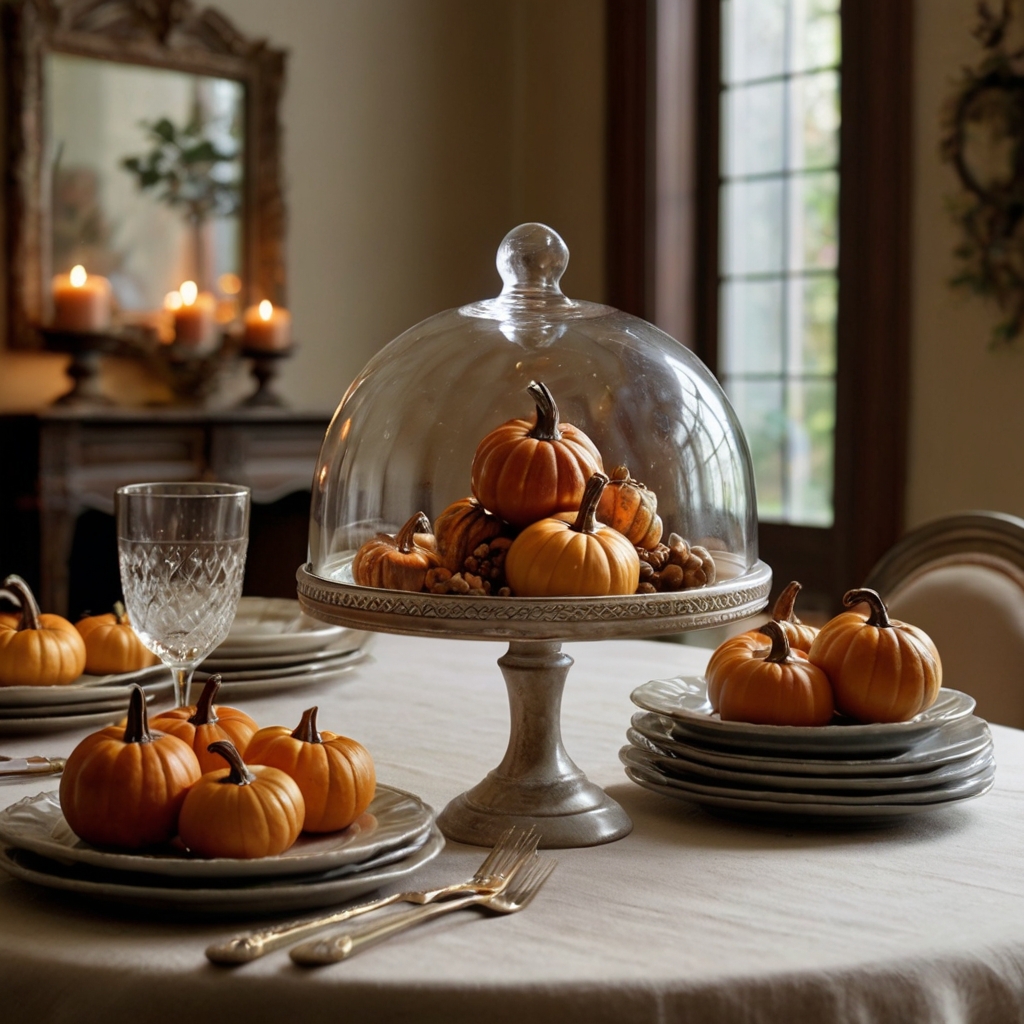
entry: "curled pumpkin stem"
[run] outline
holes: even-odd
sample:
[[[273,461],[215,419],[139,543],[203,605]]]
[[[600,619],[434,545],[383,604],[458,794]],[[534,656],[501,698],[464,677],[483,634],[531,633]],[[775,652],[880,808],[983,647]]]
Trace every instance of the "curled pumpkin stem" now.
[[[195,713],[188,719],[189,723],[195,726],[217,723],[219,720],[215,712],[214,701],[220,688],[222,679],[221,674],[213,674],[207,681],[197,703]]]
[[[221,783],[237,785],[248,785],[255,781],[257,777],[248,767],[234,745],[230,740],[218,740],[208,745],[207,750],[222,757],[229,763],[229,774],[222,779],[217,780]]]
[[[844,607],[851,608],[860,603],[867,603],[870,608],[870,613],[866,624],[880,628],[889,628],[893,625],[890,620],[884,603],[877,592],[868,588],[861,588],[848,590],[842,599]]]
[[[40,611],[38,604],[29,586],[24,579],[14,573],[3,579],[2,587],[12,592],[20,604],[22,613],[21,621],[18,627],[19,631],[27,629],[40,629],[39,621]]]
[[[310,743],[322,743],[322,738],[317,729],[317,720],[318,706],[313,706],[303,712],[302,717],[299,724],[291,734],[293,738]]]
[[[559,413],[551,392],[543,383],[531,381],[527,388],[536,405],[536,423],[528,436],[537,440],[560,440],[562,436],[559,426]]]
[[[789,643],[784,631],[776,620],[771,620],[760,627],[759,632],[771,639],[771,648],[764,660],[768,662],[782,664],[790,660],[791,652]]]
[[[797,581],[791,581],[779,595],[773,608],[772,619],[777,622],[790,622],[800,625],[802,621],[794,615],[794,610],[795,601],[803,586]]]
[[[431,524],[424,512],[420,511],[413,515],[401,529],[395,539],[399,551],[404,554],[410,553],[415,545],[415,534],[420,533],[431,533]]]
[[[117,625],[124,625],[128,624],[127,612],[125,606],[121,601],[116,601],[113,606],[112,609]]]
[[[594,474],[588,479],[580,505],[578,514],[571,527],[574,531],[592,534],[596,532],[597,526],[596,512],[602,492],[609,481],[608,476],[599,472]]]
[[[150,743],[153,739],[149,729],[146,707],[145,693],[138,684],[133,684],[131,691],[129,705],[123,741],[127,743]]]

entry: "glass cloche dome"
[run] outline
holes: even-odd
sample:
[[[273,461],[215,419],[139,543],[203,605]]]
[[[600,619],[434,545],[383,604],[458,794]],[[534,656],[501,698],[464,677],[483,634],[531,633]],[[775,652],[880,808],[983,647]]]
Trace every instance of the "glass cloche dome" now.
[[[757,555],[757,517],[751,462],[744,435],[730,403],[712,374],[691,351],[648,322],[605,305],[569,299],[558,286],[570,255],[558,233],[543,225],[529,222],[514,229],[501,241],[496,260],[504,286],[498,297],[439,313],[406,331],[375,355],[346,391],[327,432],[314,479],[310,529],[308,579],[351,585],[353,552],[379,531],[394,535],[415,512],[423,511],[432,521],[453,502],[471,495],[471,468],[478,443],[493,429],[513,418],[533,419],[538,414],[528,386],[539,381],[551,392],[561,422],[584,430],[601,454],[606,472],[620,465],[655,494],[666,540],[673,533],[712,553],[718,583],[765,574]]]

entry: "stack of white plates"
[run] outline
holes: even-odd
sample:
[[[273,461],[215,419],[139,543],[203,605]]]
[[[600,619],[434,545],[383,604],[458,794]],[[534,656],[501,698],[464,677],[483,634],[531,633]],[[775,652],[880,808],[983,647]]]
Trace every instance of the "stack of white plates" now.
[[[744,816],[874,824],[953,804],[985,793],[993,786],[995,767],[991,736],[986,723],[973,715],[974,699],[958,691],[943,688],[933,706],[909,722],[878,724],[836,724],[820,727],[771,726],[722,721],[710,708],[705,680],[699,676],[650,681],[633,692],[631,700],[643,710],[635,714],[620,756],[629,777],[643,787],[668,796],[695,802],[713,811]]]
[[[416,796],[381,784],[368,810],[344,831],[318,836],[303,834],[292,848],[277,856],[254,859],[200,858],[177,846],[137,853],[118,852],[92,847],[76,837],[65,821],[55,792],[28,797],[0,812],[0,867],[15,877],[48,888],[77,893],[102,900],[201,914],[261,914],[324,907],[347,901],[414,872],[439,854],[445,841],[434,823],[434,812]]]
[[[149,701],[157,697],[163,698],[172,692],[173,683],[171,673],[163,664],[134,672],[104,676],[84,675],[72,683],[60,686],[0,686],[0,735],[13,735],[52,732],[107,725],[119,720],[127,714],[131,686],[136,683],[144,687]]]
[[[222,684],[218,700],[225,703],[238,697],[256,696],[284,689],[334,681],[368,658],[366,647],[372,634],[320,622],[305,615],[295,599],[242,597],[228,637],[203,662],[195,674],[191,697],[196,700],[205,680],[214,672],[221,676]]]

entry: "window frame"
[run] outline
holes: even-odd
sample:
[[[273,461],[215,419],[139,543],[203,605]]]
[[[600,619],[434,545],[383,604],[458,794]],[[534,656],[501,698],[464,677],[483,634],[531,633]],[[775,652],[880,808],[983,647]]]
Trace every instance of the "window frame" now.
[[[759,529],[760,556],[773,567],[775,593],[793,578],[805,584],[802,606],[835,611],[845,590],[861,584],[877,560],[903,533],[908,418],[910,311],[910,235],[912,148],[913,0],[842,0],[840,168],[834,522],[827,528],[761,522]],[[718,364],[720,11],[719,0],[606,0],[608,116],[607,293],[611,303],[655,322],[685,343],[715,372]],[[674,311],[658,298],[659,283],[674,275],[694,298],[688,310]],[[691,72],[681,77],[663,74],[658,61],[668,47]],[[667,103],[682,113],[673,119],[657,116]],[[684,168],[668,181],[658,171],[666,166]],[[688,154],[688,162],[663,159],[663,153]]]

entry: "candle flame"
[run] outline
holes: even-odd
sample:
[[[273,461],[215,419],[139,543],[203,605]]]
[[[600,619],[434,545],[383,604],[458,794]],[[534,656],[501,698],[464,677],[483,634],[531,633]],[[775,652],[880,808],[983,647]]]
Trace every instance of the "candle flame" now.
[[[182,301],[185,306],[193,306],[198,296],[198,287],[194,281],[184,281],[180,287],[179,291]]]
[[[165,296],[163,305],[165,309],[174,311],[181,308],[183,301],[180,292],[176,291],[171,291]]]
[[[273,309],[272,303],[267,300],[262,300],[259,304],[258,311],[260,318],[264,321],[269,321],[272,315]]]
[[[81,288],[85,283],[88,277],[83,265],[77,265],[72,268],[69,275],[71,285],[76,288]]]

